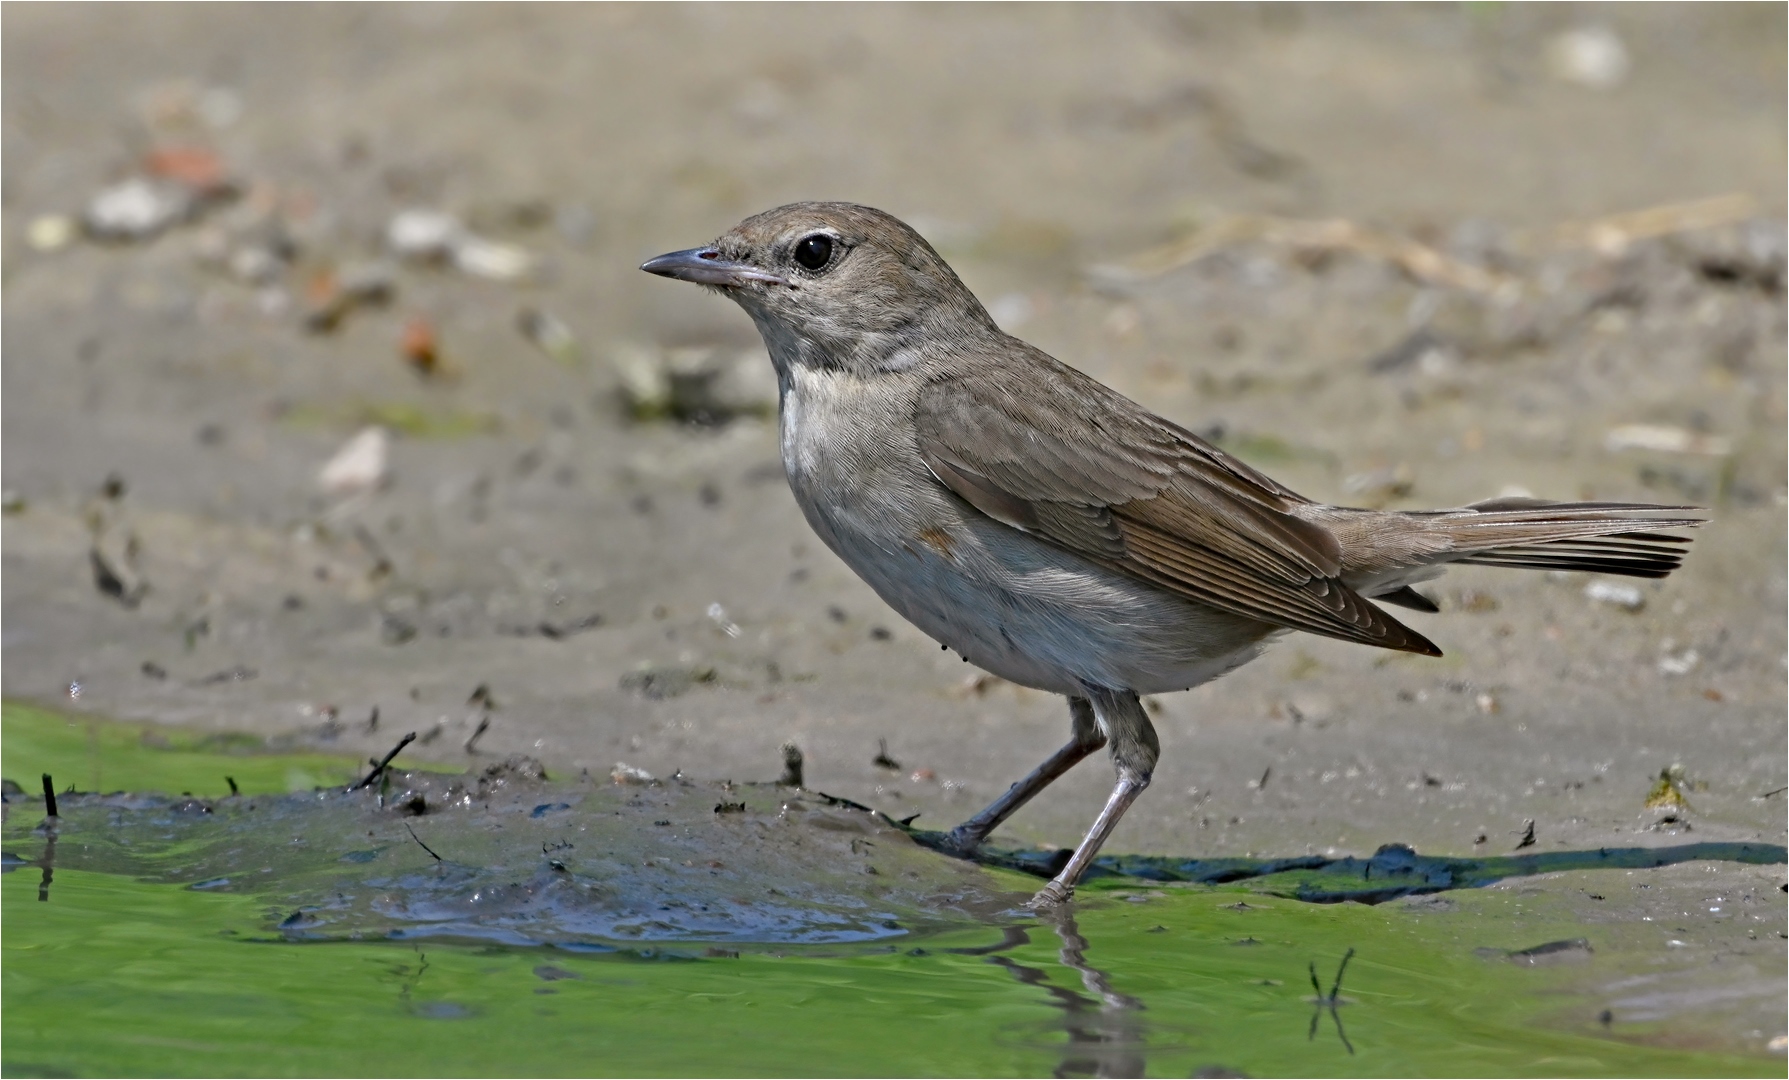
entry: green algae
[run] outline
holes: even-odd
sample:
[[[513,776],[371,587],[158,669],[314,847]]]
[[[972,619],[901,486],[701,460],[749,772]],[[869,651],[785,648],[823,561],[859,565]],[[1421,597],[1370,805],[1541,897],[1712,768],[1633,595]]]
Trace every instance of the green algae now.
[[[172,863],[142,850],[116,873],[71,867],[83,822],[46,822],[40,799],[8,799],[0,899],[5,1075],[1232,1075],[1780,1075],[1778,1059],[1675,1049],[1662,1024],[1602,1020],[1600,987],[1630,974],[1633,928],[1580,925],[1551,897],[1484,888],[1368,906],[1263,894],[1254,883],[1152,882],[1110,874],[1084,887],[1071,915],[1043,919],[1014,908],[958,907],[880,938],[822,944],[777,939],[774,927],[754,941],[563,939],[523,947],[457,937],[403,940],[365,922],[339,933],[295,932],[294,912],[275,888],[166,879],[169,866],[197,873],[191,827],[170,831]],[[107,785],[187,790],[228,768],[277,793],[292,770],[328,772],[315,758],[243,753],[245,746],[170,731],[146,744],[139,728],[8,707],[4,748],[7,776],[60,769],[74,776],[97,745]],[[406,840],[379,857],[408,860],[406,873],[452,877]],[[992,889],[1022,897],[1037,879],[998,867],[981,869]],[[178,801],[140,799],[164,831]],[[123,833],[135,804],[104,803]],[[1588,946],[1532,952],[1552,939],[1586,939]],[[1352,949],[1334,1005],[1321,1000]],[[716,829],[754,828],[744,816],[729,815]],[[1559,964],[1509,963],[1524,950]],[[444,829],[447,815],[429,814],[416,827]],[[1625,870],[1585,869],[1586,881]]]
[[[156,791],[218,797],[229,793],[229,776],[244,794],[283,793],[343,782],[362,766],[353,756],[273,751],[263,739],[234,733],[198,733],[156,724],[128,723],[58,713],[10,700],[0,707],[0,754],[4,754],[5,776],[29,791],[38,791],[40,775],[48,772],[61,790],[72,786],[85,791]]]

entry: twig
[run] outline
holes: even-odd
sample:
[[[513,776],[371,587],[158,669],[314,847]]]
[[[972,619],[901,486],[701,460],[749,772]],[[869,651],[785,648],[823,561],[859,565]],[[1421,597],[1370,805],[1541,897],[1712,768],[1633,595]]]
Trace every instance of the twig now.
[[[879,739],[879,751],[872,763],[878,767],[898,772],[902,770],[901,764],[889,756],[886,739]]]
[[[45,772],[42,776],[43,789],[46,807],[46,817],[55,818],[59,817],[57,802],[51,774]]]
[[[349,791],[359,790],[369,786],[382,775],[390,763],[400,751],[417,737],[415,731],[405,735],[373,768],[367,776],[350,787]]]
[[[1605,256],[1619,256],[1634,241],[1742,221],[1756,211],[1755,199],[1744,193],[1730,194],[1686,202],[1666,204],[1579,222],[1569,222],[1543,230],[1531,237],[1536,246],[1546,250],[1587,248]]]
[[[442,858],[424,843],[420,839],[414,832],[413,828],[406,822],[405,827],[416,843],[426,852],[439,864],[443,863]]]
[[[1754,797],[1757,799],[1768,799],[1775,796],[1780,795],[1789,790],[1789,786],[1786,786],[1762,793]]]

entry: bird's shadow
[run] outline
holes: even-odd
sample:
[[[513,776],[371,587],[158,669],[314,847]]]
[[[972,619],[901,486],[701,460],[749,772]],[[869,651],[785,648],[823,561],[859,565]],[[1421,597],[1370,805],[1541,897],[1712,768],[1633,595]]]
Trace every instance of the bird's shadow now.
[[[1789,851],[1782,845],[1735,842],[1701,842],[1665,847],[1620,847],[1476,857],[1422,855],[1404,844],[1385,844],[1369,858],[1316,856],[1196,859],[1172,856],[1116,855],[1099,857],[1082,880],[1112,875],[1152,881],[1215,884],[1248,881],[1265,893],[1313,903],[1353,902],[1375,904],[1401,897],[1483,887],[1508,878],[1571,870],[1653,868],[1695,861],[1721,861],[1760,865],[1789,862]],[[972,856],[974,862],[1049,878],[1064,866],[1071,851],[1009,850],[985,845]],[[906,828],[910,837],[921,845],[949,853],[944,832]]]

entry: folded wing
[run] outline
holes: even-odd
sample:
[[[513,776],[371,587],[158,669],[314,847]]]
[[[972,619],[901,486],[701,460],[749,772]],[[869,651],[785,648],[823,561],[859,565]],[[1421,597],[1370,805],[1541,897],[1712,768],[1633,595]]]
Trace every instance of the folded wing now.
[[[1178,425],[1161,419],[1117,392],[1027,346],[1030,363],[983,372],[942,375],[921,393],[916,416],[920,455],[940,482],[982,513],[1118,572],[1125,573],[1212,607],[1270,624],[1397,650],[1440,656],[1435,646],[1341,583],[1340,544],[1326,528],[1288,512],[1307,501]]]

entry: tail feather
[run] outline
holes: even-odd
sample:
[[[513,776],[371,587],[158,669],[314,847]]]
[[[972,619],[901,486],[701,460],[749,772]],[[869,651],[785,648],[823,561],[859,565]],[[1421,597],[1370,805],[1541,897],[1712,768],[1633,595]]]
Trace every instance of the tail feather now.
[[[1616,503],[1565,503],[1506,498],[1473,504],[1460,511],[1447,512],[1442,524],[1457,554],[1452,562],[1549,570],[1582,571],[1660,579],[1681,565],[1690,538],[1656,530],[1693,528],[1704,523],[1698,507]]]

